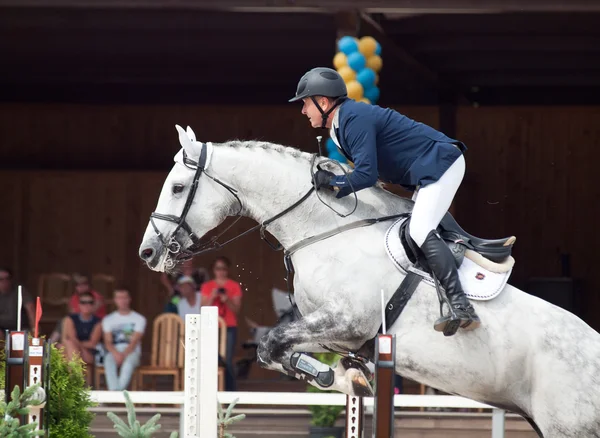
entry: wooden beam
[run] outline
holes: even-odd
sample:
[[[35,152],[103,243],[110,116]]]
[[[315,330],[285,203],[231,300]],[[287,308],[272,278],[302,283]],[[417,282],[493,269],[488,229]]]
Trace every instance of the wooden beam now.
[[[586,12],[600,12],[600,3],[596,0],[488,0],[484,2],[480,0],[422,0],[418,2],[410,0],[283,0],[131,0],[0,0],[0,6],[33,7],[69,7],[84,8],[93,7],[116,8],[149,8],[224,9],[246,11],[263,11],[283,12],[358,9],[370,13],[434,14],[477,13],[535,12],[565,12],[569,11]]]
[[[460,53],[483,51],[491,52],[502,51],[510,51],[514,53],[536,51],[556,56],[556,52],[600,52],[600,35],[543,35],[531,34],[526,36],[507,33],[503,35],[479,35],[475,38],[471,35],[450,35],[446,34],[430,35],[421,35],[411,43],[411,52],[416,53],[423,53],[430,54],[456,52]]]
[[[359,11],[353,11],[347,10],[345,11],[340,11],[335,14],[335,22],[337,33],[337,40],[346,35],[351,36],[358,37],[360,26],[360,20]]]
[[[365,13],[360,12],[360,35],[369,35],[376,39],[379,43],[385,56],[391,56],[397,59],[405,66],[438,90],[441,100],[445,102],[449,101],[453,103],[468,104],[469,100],[453,83],[453,82],[439,76],[439,74],[419,61],[389,37],[383,30],[381,26]]]
[[[549,72],[560,74],[560,72],[577,70],[584,73],[593,69],[596,74],[600,69],[600,58],[592,53],[574,52],[569,52],[552,55],[546,53],[534,52],[529,53],[523,52],[514,53],[509,51],[503,52],[486,52],[463,53],[459,56],[455,53],[448,53],[443,56],[432,56],[427,59],[441,72],[448,72],[457,76],[474,72],[517,72],[525,70],[536,71],[542,76]]]
[[[436,86],[440,86],[440,79],[437,73],[417,60],[410,54],[396,43],[383,31],[382,27],[366,14],[360,12],[360,35],[370,35],[377,40],[381,46],[384,56],[392,56],[398,59],[405,65]]]
[[[558,73],[554,72],[545,73],[538,71],[514,71],[510,72],[504,71],[497,71],[495,72],[488,72],[468,73],[461,75],[460,82],[466,87],[486,88],[507,87],[513,87],[511,86],[536,88],[547,87],[600,87],[600,75],[591,71],[587,73],[576,71]]]

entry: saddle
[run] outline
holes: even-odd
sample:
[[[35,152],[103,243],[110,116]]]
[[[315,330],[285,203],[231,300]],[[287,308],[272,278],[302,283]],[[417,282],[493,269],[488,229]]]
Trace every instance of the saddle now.
[[[516,237],[512,236],[499,239],[483,239],[472,235],[464,231],[448,211],[442,220],[436,230],[440,236],[446,243],[455,257],[457,267],[461,266],[464,260],[465,254],[468,249],[479,254],[484,258],[494,263],[503,263],[511,256],[513,246],[516,241]],[[408,233],[410,218],[401,224],[399,234],[407,255],[412,263],[423,265],[420,254],[420,251]]]

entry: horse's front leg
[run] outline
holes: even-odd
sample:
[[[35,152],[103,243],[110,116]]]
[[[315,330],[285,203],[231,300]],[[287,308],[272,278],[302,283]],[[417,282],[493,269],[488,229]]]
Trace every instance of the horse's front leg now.
[[[325,390],[334,390],[351,395],[364,396],[369,396],[373,394],[369,381],[371,377],[367,367],[355,361],[343,359],[333,368],[304,353],[326,352],[328,348],[351,351],[359,348],[367,339],[367,335],[357,330],[357,323],[351,324],[349,318],[324,310],[318,310],[298,320],[288,324],[283,324],[274,328],[261,339],[257,350],[258,362],[262,367],[278,371],[307,381],[315,387]]]

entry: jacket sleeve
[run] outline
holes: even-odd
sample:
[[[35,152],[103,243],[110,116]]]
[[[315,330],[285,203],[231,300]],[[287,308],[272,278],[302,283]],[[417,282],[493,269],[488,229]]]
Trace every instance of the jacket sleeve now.
[[[366,116],[359,117],[354,116],[347,124],[343,133],[348,148],[354,164],[354,170],[347,175],[339,175],[332,179],[331,185],[339,187],[338,198],[346,196],[354,191],[358,191],[372,186],[377,182],[378,176],[375,121]]]

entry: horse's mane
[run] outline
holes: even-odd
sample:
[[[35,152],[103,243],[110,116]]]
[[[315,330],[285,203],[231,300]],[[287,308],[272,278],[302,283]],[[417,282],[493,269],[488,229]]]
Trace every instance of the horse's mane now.
[[[313,158],[314,153],[305,152],[297,148],[282,145],[265,141],[251,140],[243,140],[236,139],[221,143],[213,144],[218,147],[246,148],[249,149],[273,151],[283,155],[286,155],[300,160],[304,160],[310,163]],[[339,166],[330,162],[328,163],[323,163],[328,170],[339,169]],[[315,163],[322,163],[323,161],[330,160],[329,157],[317,156]],[[346,164],[339,163],[348,171],[352,168]]]

